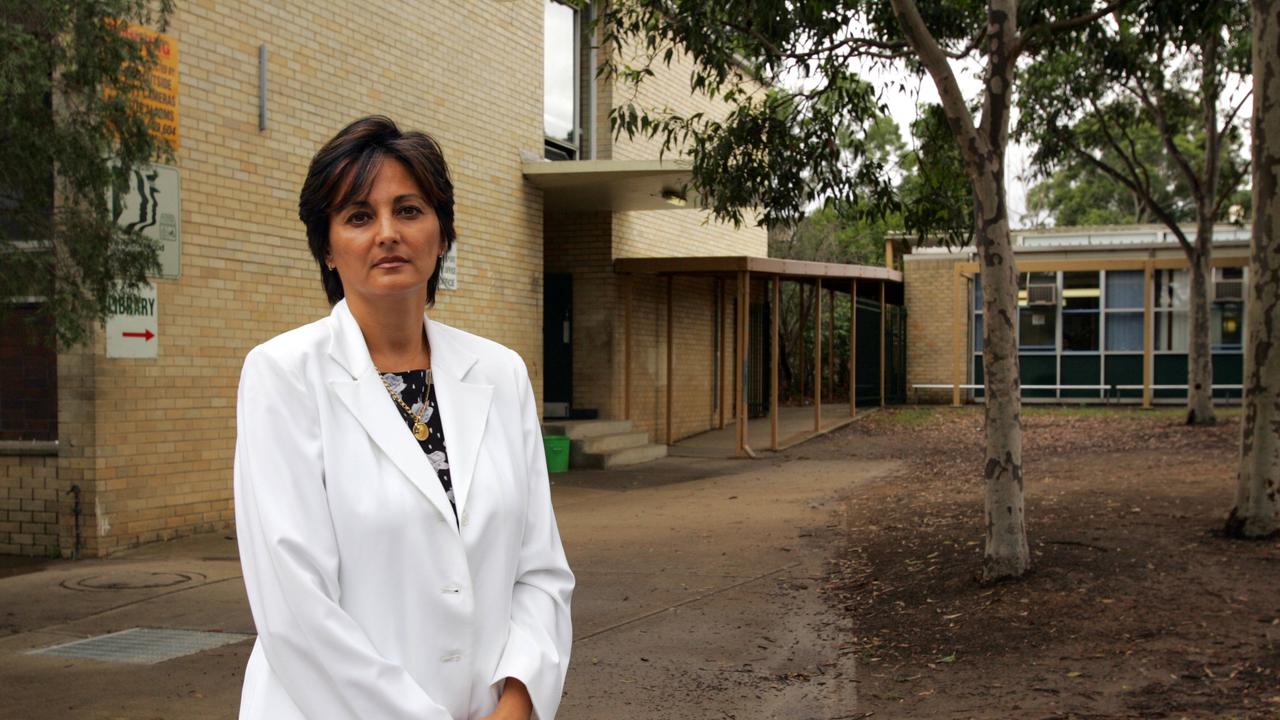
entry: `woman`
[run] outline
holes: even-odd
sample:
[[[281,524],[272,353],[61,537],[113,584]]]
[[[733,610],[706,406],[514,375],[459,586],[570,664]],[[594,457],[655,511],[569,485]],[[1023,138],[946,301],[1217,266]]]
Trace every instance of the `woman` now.
[[[431,320],[423,313],[433,302],[443,256],[454,242],[452,182],[439,147],[427,134],[401,131],[386,117],[368,117],[346,127],[315,155],[300,195],[300,214],[332,308],[329,317],[283,334],[251,350],[244,363],[238,395],[235,494],[241,564],[258,637],[246,669],[240,717],[257,719],[336,718],[440,720],[550,720],[556,713],[567,668],[571,635],[569,605],[574,579],[567,566],[551,505],[538,416],[526,369],[518,354],[493,342]]]

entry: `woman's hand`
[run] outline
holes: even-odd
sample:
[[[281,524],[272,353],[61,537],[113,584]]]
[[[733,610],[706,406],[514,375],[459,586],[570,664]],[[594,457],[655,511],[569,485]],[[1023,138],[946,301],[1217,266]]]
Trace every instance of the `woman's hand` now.
[[[505,681],[503,690],[496,708],[492,714],[479,720],[530,720],[532,712],[532,702],[527,689],[523,682],[515,678],[508,677]]]

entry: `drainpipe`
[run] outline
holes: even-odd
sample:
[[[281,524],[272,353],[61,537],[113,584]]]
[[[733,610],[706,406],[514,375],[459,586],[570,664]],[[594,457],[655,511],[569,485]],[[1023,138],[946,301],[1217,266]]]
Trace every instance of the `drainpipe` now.
[[[595,3],[593,2],[587,5],[589,35],[589,69],[588,96],[588,126],[590,135],[588,159],[597,160],[597,60],[596,33],[594,25],[596,20]]]

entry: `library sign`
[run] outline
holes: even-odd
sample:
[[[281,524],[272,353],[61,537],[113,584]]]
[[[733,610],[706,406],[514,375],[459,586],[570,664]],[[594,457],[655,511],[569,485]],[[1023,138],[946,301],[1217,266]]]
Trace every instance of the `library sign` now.
[[[157,292],[154,285],[147,284],[138,288],[136,298],[128,299],[120,298],[111,303],[108,308],[109,314],[105,325],[107,358],[156,358],[158,354],[159,337]]]

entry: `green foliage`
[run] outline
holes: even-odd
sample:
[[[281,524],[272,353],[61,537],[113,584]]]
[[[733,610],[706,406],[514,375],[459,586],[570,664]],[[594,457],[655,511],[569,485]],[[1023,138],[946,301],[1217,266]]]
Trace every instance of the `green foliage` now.
[[[1036,148],[1031,161],[1044,181],[1028,196],[1032,204],[1053,215],[1058,225],[1106,222],[1162,222],[1173,227],[1203,212],[1216,219],[1226,219],[1232,204],[1239,204],[1249,173],[1238,112],[1246,94],[1226,94],[1229,80],[1249,74],[1249,12],[1246,0],[1144,0],[1128,4],[1116,23],[1094,23],[1074,42],[1059,38],[1024,71],[1020,122],[1015,134]],[[1210,137],[1206,117],[1212,117],[1220,146],[1213,158],[1209,157]],[[1212,161],[1216,168],[1216,193],[1201,197]]]
[[[619,0],[604,7],[598,19],[605,53],[600,73],[617,78],[622,86],[641,84],[682,53],[695,60],[690,90],[726,101],[732,111],[723,119],[640,106],[633,100],[619,102],[609,116],[615,134],[659,139],[665,152],[679,152],[694,159],[692,180],[717,218],[742,224],[745,213],[759,211],[762,225],[794,225],[816,204],[827,204],[848,221],[896,213],[902,200],[905,226],[916,237],[945,237],[950,242],[964,242],[972,232],[971,198],[957,151],[945,146],[956,138],[939,114],[922,117],[921,172],[899,198],[892,185],[893,171],[875,148],[875,120],[884,113],[872,85],[857,73],[857,67],[898,68],[918,76],[924,71],[905,40],[889,0],[854,3],[818,0],[797,3],[786,0]],[[987,25],[987,3],[980,0],[916,3],[934,39],[954,58],[980,54]],[[1095,9],[1094,0],[1059,0],[1021,3],[1018,22],[1034,36],[1040,26]]]
[[[94,324],[104,321],[110,300],[134,296],[148,273],[159,272],[158,247],[138,233],[126,233],[113,222],[110,197],[123,192],[132,168],[171,154],[148,133],[150,113],[138,99],[147,87],[147,72],[155,62],[157,45],[121,33],[124,22],[163,29],[172,9],[171,0],[13,0],[0,8],[0,167],[0,314],[12,303],[40,302],[46,320],[55,324],[58,341],[66,347],[87,339]]]
[[[909,232],[919,245],[942,243],[951,248],[969,244],[973,235],[973,192],[961,159],[958,147],[940,105],[926,105],[920,107],[919,116],[912,124],[912,135],[915,141],[915,152],[904,159],[904,177],[899,189],[903,229]]]
[[[1050,218],[1055,226],[1160,223],[1140,195],[1094,166],[1078,159],[1068,158],[1045,179],[1030,188],[1027,198],[1028,210],[1040,219],[1039,224]],[[1152,178],[1150,192],[1157,205],[1166,208],[1168,215],[1179,223],[1194,222],[1196,212],[1192,193],[1184,176],[1174,164],[1165,150],[1157,128],[1144,113],[1133,112],[1126,132],[1134,141],[1134,154]],[[1241,134],[1237,129],[1226,138],[1223,157],[1230,160],[1221,167],[1220,182],[1229,189],[1227,202],[1219,209],[1217,221],[1229,221],[1231,207],[1237,205],[1248,212],[1248,189],[1244,185],[1247,170]],[[1199,166],[1203,163],[1203,127],[1192,117],[1173,141]],[[1082,127],[1077,130],[1078,136],[1103,142],[1104,146],[1092,149],[1106,164],[1122,166],[1125,160],[1107,146],[1096,129]],[[1083,118],[1081,124],[1096,124],[1092,118]]]

